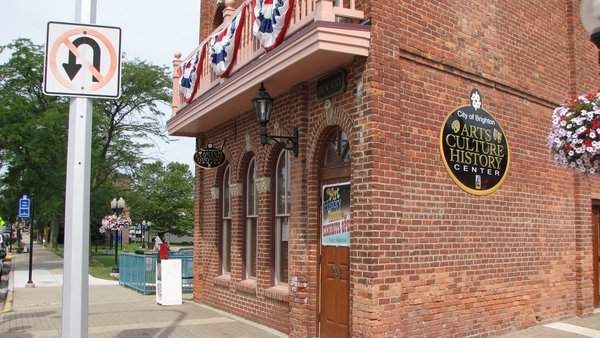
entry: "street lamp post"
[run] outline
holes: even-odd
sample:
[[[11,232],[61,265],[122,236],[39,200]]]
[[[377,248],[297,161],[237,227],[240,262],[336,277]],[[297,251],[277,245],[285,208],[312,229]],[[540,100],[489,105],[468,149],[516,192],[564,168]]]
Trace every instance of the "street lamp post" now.
[[[142,244],[142,248],[145,248],[145,244],[148,243],[148,249],[150,249],[149,239],[150,233],[150,228],[152,223],[149,221],[146,222],[145,219],[142,224],[143,224],[143,228],[145,232],[142,237],[144,243]],[[148,236],[148,240],[146,239],[146,235]]]
[[[145,239],[146,239],[145,235],[147,224],[145,220],[143,220],[142,223],[142,244],[141,248],[144,249],[146,248],[146,244]]]
[[[35,225],[34,216],[34,204],[35,194],[32,194],[31,207],[30,229],[29,232],[30,237],[29,254],[29,279],[26,285],[26,287],[35,287],[35,286],[32,280],[33,260],[33,243],[34,223]]]
[[[120,216],[120,215],[123,210],[125,206],[125,202],[123,198],[122,197],[117,200],[116,198],[113,199],[110,204],[113,211],[117,217]],[[112,269],[112,273],[119,273],[118,254],[118,234],[119,230],[118,226],[115,230],[115,249],[114,264]]]

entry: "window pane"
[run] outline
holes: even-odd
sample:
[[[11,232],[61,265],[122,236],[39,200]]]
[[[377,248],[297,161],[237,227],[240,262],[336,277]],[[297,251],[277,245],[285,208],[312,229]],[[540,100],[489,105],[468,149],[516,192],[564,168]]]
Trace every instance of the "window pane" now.
[[[290,152],[282,151],[279,157],[277,168],[276,200],[277,204],[277,214],[288,214],[290,209],[290,205],[291,201],[289,193],[290,189]]]
[[[221,229],[221,259],[222,273],[230,273],[231,253],[231,211],[230,188],[230,169],[228,166],[224,172],[222,186],[222,201],[223,211]]]
[[[338,145],[337,138],[337,134],[335,134],[328,142],[329,146],[327,148],[324,161],[324,166],[332,165],[336,163],[336,160],[338,156],[337,151],[337,143]]]
[[[246,205],[247,209],[246,218],[246,232],[245,255],[246,277],[255,277],[256,273],[255,269],[256,265],[256,251],[257,229],[258,200],[258,193],[256,189],[257,170],[255,158],[252,158],[249,163],[247,175],[247,188]]]
[[[345,153],[340,154],[343,156],[343,162],[350,162],[351,159],[350,154],[349,148],[347,135],[343,132],[341,132],[342,144],[342,151],[346,153],[344,154]]]
[[[288,254],[289,232],[289,228],[288,217],[279,217],[277,220],[277,228],[276,257],[276,280],[277,284],[282,283],[288,283],[288,261],[289,259]]]
[[[274,257],[274,275],[275,285],[288,283],[288,277],[289,259],[288,254],[289,230],[289,216],[291,208],[291,197],[290,193],[291,187],[291,159],[289,151],[284,151],[279,154],[276,172],[276,182],[275,186],[276,190],[276,215],[274,229],[275,246],[271,252]]]
[[[257,230],[257,218],[249,218],[247,222],[246,255],[246,271],[247,277],[256,277],[256,272],[255,268],[256,264],[256,252]]]
[[[230,169],[231,168],[227,167],[224,174],[223,181],[223,192],[222,196],[223,200],[223,217],[229,217],[231,216],[230,209],[231,211],[230,204]]]
[[[325,166],[338,165],[344,162],[350,162],[351,156],[349,151],[349,147],[347,135],[343,131],[339,130],[332,135],[328,141],[328,145],[327,149],[325,153],[323,164]]]
[[[247,182],[247,202],[248,200],[247,209],[247,215],[258,215],[258,201],[256,187],[257,172],[255,162],[252,158],[248,171]]]
[[[336,134],[330,139],[329,143],[334,153],[335,154],[339,154],[339,145],[338,134]]]
[[[222,265],[223,273],[230,273],[230,263],[231,241],[231,225],[230,220],[223,220],[222,239],[223,239],[222,248],[223,252],[222,253]]]

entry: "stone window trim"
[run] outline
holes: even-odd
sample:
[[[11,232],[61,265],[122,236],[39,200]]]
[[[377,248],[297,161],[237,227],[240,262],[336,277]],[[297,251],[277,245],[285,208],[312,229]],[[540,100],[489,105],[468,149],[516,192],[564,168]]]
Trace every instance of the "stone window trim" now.
[[[249,294],[256,295],[257,291],[257,280],[255,279],[250,279],[250,278],[239,282],[235,284],[235,289],[243,293]]]
[[[220,286],[228,288],[231,281],[231,276],[228,272],[227,274],[220,275],[214,278],[213,280],[213,284],[217,286]]]
[[[265,290],[265,297],[271,299],[272,299],[283,302],[289,302],[289,296],[290,292],[289,287],[288,285],[278,285],[269,288]]]

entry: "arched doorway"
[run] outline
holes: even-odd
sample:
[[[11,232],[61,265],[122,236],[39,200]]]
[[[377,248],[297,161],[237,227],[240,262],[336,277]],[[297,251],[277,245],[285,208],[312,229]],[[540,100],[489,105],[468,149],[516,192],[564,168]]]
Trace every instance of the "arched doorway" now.
[[[336,128],[327,135],[319,156],[319,180],[320,184],[319,199],[321,203],[320,224],[321,233],[320,242],[320,276],[319,329],[320,337],[335,338],[343,338],[350,337],[349,317],[350,311],[349,261],[350,229],[350,163],[351,157],[347,135],[340,128]]]

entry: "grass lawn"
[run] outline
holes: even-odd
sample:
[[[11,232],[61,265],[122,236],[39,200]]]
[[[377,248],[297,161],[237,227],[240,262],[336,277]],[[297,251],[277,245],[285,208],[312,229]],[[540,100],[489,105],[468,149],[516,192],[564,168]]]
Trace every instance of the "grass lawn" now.
[[[109,249],[110,246],[105,246],[105,248],[103,251],[100,246],[97,253],[93,253],[93,263],[90,264],[89,269],[89,273],[92,277],[109,280],[115,280],[110,274],[114,265],[114,250],[112,254],[104,254],[103,252]],[[135,249],[140,249],[140,243],[129,243],[118,247],[118,254],[123,252],[127,252],[134,253]],[[92,246],[92,251],[96,251],[96,246]]]
[[[109,280],[116,280],[110,275],[114,264],[114,250],[112,254],[103,253],[109,249],[109,245],[105,245],[103,250],[102,246],[98,246],[98,253],[95,252],[97,246],[93,245],[91,248],[93,253],[92,262],[89,266],[89,273],[92,277]],[[119,247],[118,253],[127,252],[133,253],[136,249],[140,249],[140,243],[129,243]],[[64,244],[58,244],[55,254],[63,258]]]
[[[97,247],[98,252],[95,252],[97,246],[91,245],[93,256],[92,262],[89,266],[89,273],[92,277],[109,280],[116,280],[111,276],[110,276],[114,262],[114,252],[110,254],[105,253],[109,248],[111,246],[105,245],[103,250],[101,245]],[[126,252],[134,253],[136,249],[141,249],[140,243],[131,243],[121,246],[119,244],[118,253]],[[55,254],[63,258],[64,244],[58,244]],[[172,243],[171,247],[193,247],[189,244],[178,244]]]
[[[116,280],[110,274],[112,270],[114,263],[114,255],[98,254],[93,255],[94,262],[89,265],[89,274],[94,277],[97,278],[109,280]]]

